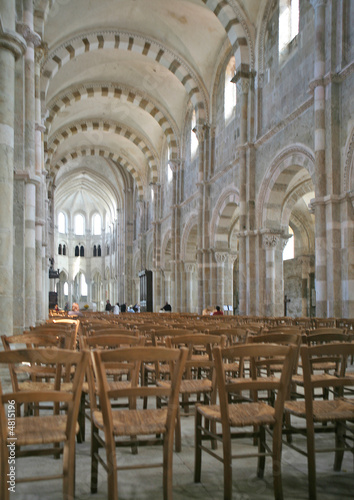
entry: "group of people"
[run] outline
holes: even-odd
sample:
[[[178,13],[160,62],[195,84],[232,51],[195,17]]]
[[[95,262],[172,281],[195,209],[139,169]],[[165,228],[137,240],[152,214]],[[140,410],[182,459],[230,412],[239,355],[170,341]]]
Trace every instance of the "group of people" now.
[[[111,304],[109,300],[106,301],[105,311],[108,313],[118,314],[128,312],[136,313],[134,312],[140,312],[140,308],[138,304],[133,305],[135,306],[130,305],[128,306],[124,303],[120,304],[117,302],[113,307]]]

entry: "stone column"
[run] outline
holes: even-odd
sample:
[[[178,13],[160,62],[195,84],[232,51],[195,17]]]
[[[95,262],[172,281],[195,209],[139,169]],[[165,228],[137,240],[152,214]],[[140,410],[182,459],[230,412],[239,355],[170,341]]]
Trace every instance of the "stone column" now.
[[[234,264],[237,258],[237,254],[228,254],[227,265],[225,268],[226,272],[225,273],[225,305],[229,305],[233,306],[234,301],[233,300],[233,272]]]
[[[246,157],[247,149],[246,145],[247,141],[248,111],[249,78],[240,78],[236,84],[239,97],[237,101],[240,107],[240,133],[238,150],[239,160],[239,177],[240,213],[239,222],[240,232],[246,231],[248,227],[247,208],[247,164]],[[244,236],[239,239],[239,314],[243,315],[247,313],[247,277],[246,240]]]
[[[326,230],[326,216],[325,207],[323,200],[327,190],[326,181],[325,156],[325,89],[323,79],[325,72],[325,12],[326,0],[310,0],[315,12],[315,37],[314,35],[315,44],[314,79],[312,85],[314,89],[314,137],[316,197],[314,202],[315,212],[316,250],[316,315],[319,317],[326,317],[327,313],[327,253]]]
[[[171,276],[172,272],[168,271],[164,271],[164,299],[160,306],[158,304],[158,309],[163,306],[166,301],[172,306],[172,312],[173,310],[171,293],[172,291],[171,284]]]
[[[36,176],[36,139],[35,126],[36,122],[35,89],[35,47],[39,45],[41,41],[39,35],[34,32],[33,17],[33,0],[23,0],[23,22],[18,24],[18,29],[23,35],[27,43],[27,47],[25,55],[25,167],[27,175],[26,192],[25,221],[25,327],[34,326],[36,322],[37,305],[36,288],[37,290],[36,269],[36,187],[39,183],[40,178]]]
[[[24,54],[26,47],[26,42],[15,30],[15,0],[0,0],[0,96],[0,191],[0,308],[0,312],[3,335],[13,335],[13,316],[14,312],[13,301],[13,207],[14,146],[14,122],[15,100],[15,60]]]
[[[353,243],[354,239],[354,222],[353,218],[354,204],[354,191],[350,191],[346,196],[346,199],[341,208],[342,232],[341,241],[342,239],[342,253],[341,260],[343,264],[342,271],[342,317],[347,318],[354,318],[354,268],[353,264],[354,260],[354,247]]]
[[[196,266],[197,265],[193,262],[185,262],[184,265],[186,276],[185,289],[186,287],[186,306],[185,311],[188,312],[196,312],[194,303],[193,298],[194,297],[193,290],[193,282],[194,284],[193,276],[195,272]]]
[[[279,241],[279,235],[272,233],[264,233],[263,236],[262,243],[264,248],[266,252],[266,271],[265,294],[265,316],[275,316],[275,304],[276,300],[275,289],[275,253],[276,247]],[[279,314],[283,316],[283,313]]]
[[[310,284],[309,280],[310,266],[311,257],[307,255],[302,255],[298,260],[301,265],[302,277],[302,311],[301,313],[303,317],[309,316],[309,300]]]
[[[215,252],[215,257],[217,264],[217,300],[218,304],[210,304],[214,306],[217,305],[223,306],[225,302],[224,294],[225,278],[225,273],[224,269],[228,259],[228,252]]]

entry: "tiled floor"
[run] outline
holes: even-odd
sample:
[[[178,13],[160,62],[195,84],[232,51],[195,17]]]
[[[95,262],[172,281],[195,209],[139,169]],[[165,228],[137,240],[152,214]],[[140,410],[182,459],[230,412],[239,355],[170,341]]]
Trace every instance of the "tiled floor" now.
[[[203,453],[202,482],[196,485],[193,480],[194,466],[194,417],[182,419],[182,453],[174,453],[173,476],[173,488],[174,500],[196,499],[207,500],[223,500],[223,471],[222,464]],[[354,499],[354,479],[353,456],[347,452],[344,458],[342,472],[334,472],[332,467],[333,455],[325,454],[317,455],[317,484],[318,500]],[[266,465],[264,480],[257,479],[255,459],[248,458],[233,462],[233,500],[274,499],[273,492],[271,468],[271,460]],[[162,499],[162,469],[147,469],[120,473],[118,477],[119,500],[153,500]],[[77,445],[76,454],[76,498],[80,500],[107,500],[106,474],[100,465],[99,472],[98,494],[90,494],[90,426],[87,421],[85,442]],[[307,483],[307,459],[286,447],[283,450],[283,486],[285,499],[299,500],[308,498]],[[16,484],[16,492],[11,495],[11,500],[33,500],[37,499],[54,500],[62,500],[62,485],[60,480]],[[53,474],[61,469],[61,461],[51,457],[41,458],[18,459],[16,465],[16,477],[31,475],[39,472]],[[151,450],[146,448],[139,450],[139,458],[148,461],[161,460],[161,447],[156,447]],[[131,455],[130,449],[126,447],[123,451],[119,450],[119,461],[126,463],[136,460],[136,456]],[[244,442],[243,449],[250,445]]]

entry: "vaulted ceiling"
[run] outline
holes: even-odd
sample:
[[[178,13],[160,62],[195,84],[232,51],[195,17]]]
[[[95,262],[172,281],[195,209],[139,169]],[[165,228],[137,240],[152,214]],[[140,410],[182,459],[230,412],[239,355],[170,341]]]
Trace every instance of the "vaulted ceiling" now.
[[[99,201],[107,202],[102,194],[108,185],[118,207],[122,203],[123,191],[134,180],[141,197],[150,183],[160,180],[161,156],[167,145],[173,158],[178,159],[180,152],[180,139],[187,111],[191,105],[200,110],[200,119],[206,121],[210,119],[209,103],[217,68],[225,54],[230,53],[238,37],[245,37],[249,46],[254,48],[255,27],[268,0],[230,0],[226,3],[210,0],[35,0],[36,30],[41,34],[45,49],[42,62],[41,92],[43,119],[45,126],[45,162],[51,181],[57,188],[57,201],[71,205],[75,191],[84,189]]]

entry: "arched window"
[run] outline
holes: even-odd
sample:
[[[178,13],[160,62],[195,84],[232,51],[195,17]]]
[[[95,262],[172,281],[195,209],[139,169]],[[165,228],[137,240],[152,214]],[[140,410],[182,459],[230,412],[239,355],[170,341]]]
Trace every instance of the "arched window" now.
[[[68,296],[68,282],[65,282],[64,284],[63,291],[65,296]]]
[[[74,224],[74,233],[77,235],[84,235],[85,226],[84,222],[84,218],[82,214],[77,214],[75,215]]]
[[[101,233],[101,216],[97,213],[96,213],[93,215],[92,222],[93,235],[100,235]]]
[[[289,225],[289,234],[291,235],[286,244],[283,251],[283,261],[287,260],[294,259],[295,251],[294,239],[294,235],[293,231]]]
[[[61,211],[58,215],[58,229],[59,233],[66,233],[66,218],[64,213],[62,212]]]
[[[62,246],[63,245],[59,244],[58,249],[58,254],[61,255],[62,255]]]
[[[224,99],[224,115],[226,121],[233,115],[236,104],[236,84],[232,80],[235,75],[235,58],[233,55],[230,59],[225,72],[225,76]]]
[[[67,245],[63,244],[63,254],[65,257],[66,253],[66,246]]]
[[[76,246],[75,247],[75,257],[79,257],[80,253],[80,250],[78,245]]]
[[[295,38],[299,31],[299,0],[279,0],[279,53],[281,53],[286,46]]]
[[[93,250],[93,257],[96,257],[97,255],[97,249],[96,245],[94,245]]]
[[[81,245],[80,248],[80,257],[84,257],[84,246]]]
[[[102,246],[98,245],[98,257],[101,257],[101,247]]]
[[[196,132],[196,115],[195,110],[193,110],[191,122],[191,157],[193,158],[195,155],[198,148],[199,143]]]
[[[168,149],[168,155],[167,172],[167,180],[169,184],[171,182],[173,178],[173,174],[171,166],[169,162],[171,154],[171,150],[169,146]]]

